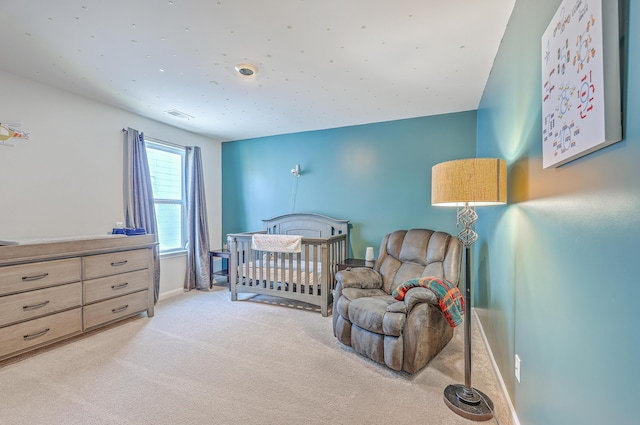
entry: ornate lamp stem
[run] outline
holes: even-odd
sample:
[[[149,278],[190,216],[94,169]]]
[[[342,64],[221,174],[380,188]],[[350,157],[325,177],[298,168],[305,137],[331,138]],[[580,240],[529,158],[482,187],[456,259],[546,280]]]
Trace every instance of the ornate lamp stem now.
[[[464,207],[459,208],[457,212],[457,225],[464,225],[463,229],[459,232],[458,237],[465,247],[465,287],[464,338],[465,378],[465,384],[455,384],[447,386],[444,392],[445,403],[456,413],[468,419],[476,421],[488,420],[492,417],[493,403],[484,393],[472,387],[471,382],[471,308],[470,247],[476,241],[478,236],[473,227],[478,217],[475,208],[466,203]]]
[[[457,226],[463,225],[463,229],[459,232],[458,237],[460,239],[464,246],[468,248],[477,240],[478,236],[474,229],[478,216],[474,207],[470,206],[469,203],[465,203],[465,206],[457,209]]]

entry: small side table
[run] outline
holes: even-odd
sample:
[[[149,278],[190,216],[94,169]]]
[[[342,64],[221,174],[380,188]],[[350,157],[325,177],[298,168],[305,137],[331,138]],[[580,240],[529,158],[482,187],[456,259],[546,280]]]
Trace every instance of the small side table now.
[[[228,268],[229,266],[230,252],[226,249],[218,249],[209,251],[210,279],[210,287],[212,286],[215,278],[215,276],[226,276],[227,283],[229,283],[229,272]],[[214,272],[214,268],[213,265],[215,257],[222,258],[222,270]],[[226,264],[224,263],[226,259]]]
[[[348,258],[342,262],[337,264],[337,270],[339,271],[344,270],[348,268],[360,267],[364,267],[373,268],[375,264],[375,261],[367,261],[364,259]]]

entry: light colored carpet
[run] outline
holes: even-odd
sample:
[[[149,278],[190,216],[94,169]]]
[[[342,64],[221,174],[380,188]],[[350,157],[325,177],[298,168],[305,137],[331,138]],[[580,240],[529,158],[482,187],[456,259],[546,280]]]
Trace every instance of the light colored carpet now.
[[[443,401],[443,391],[447,384],[464,382],[462,327],[457,327],[455,339],[422,371],[414,376],[395,372],[368,360],[338,343],[332,333],[331,318],[276,298],[254,297],[249,300],[231,302],[226,288],[215,286],[211,292],[194,291],[162,300],[157,304],[155,317],[149,319],[142,315],[119,324],[0,364],[0,424],[279,424],[416,424],[453,425],[474,423],[451,412]],[[509,411],[476,328],[473,332],[473,363],[472,384],[492,398],[501,425],[511,425]]]

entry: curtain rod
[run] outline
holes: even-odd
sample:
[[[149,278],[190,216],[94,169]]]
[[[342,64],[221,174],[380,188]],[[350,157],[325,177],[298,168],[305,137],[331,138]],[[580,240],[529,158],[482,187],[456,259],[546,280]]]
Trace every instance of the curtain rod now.
[[[185,146],[173,143],[159,139],[147,136],[144,136],[145,140],[147,140],[167,145],[177,149],[183,149],[187,150],[191,148],[190,146]],[[124,128],[122,128],[122,132],[124,133],[128,132],[128,130]]]

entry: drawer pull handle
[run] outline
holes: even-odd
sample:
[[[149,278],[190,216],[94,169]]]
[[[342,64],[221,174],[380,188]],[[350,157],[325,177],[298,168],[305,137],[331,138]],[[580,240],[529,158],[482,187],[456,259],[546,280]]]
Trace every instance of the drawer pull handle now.
[[[49,332],[50,328],[47,328],[39,332],[32,334],[24,335],[23,338],[26,341],[32,340],[42,336]]]
[[[124,311],[128,308],[128,305],[124,305],[124,306],[117,308],[112,309],[112,313],[118,313]]]
[[[44,273],[40,275],[30,276],[24,276],[22,277],[22,281],[27,282],[38,280],[45,278],[48,276],[48,273]]]
[[[128,286],[128,282],[125,282],[125,283],[117,285],[112,285],[111,288],[113,290],[117,290],[122,289]]]
[[[49,303],[49,301],[45,301],[41,303],[34,305],[27,305],[23,306],[23,311],[27,311],[34,310],[41,308],[45,306]]]
[[[122,266],[127,264],[128,260],[123,260],[125,261],[113,262],[112,261],[111,266],[115,267]]]

